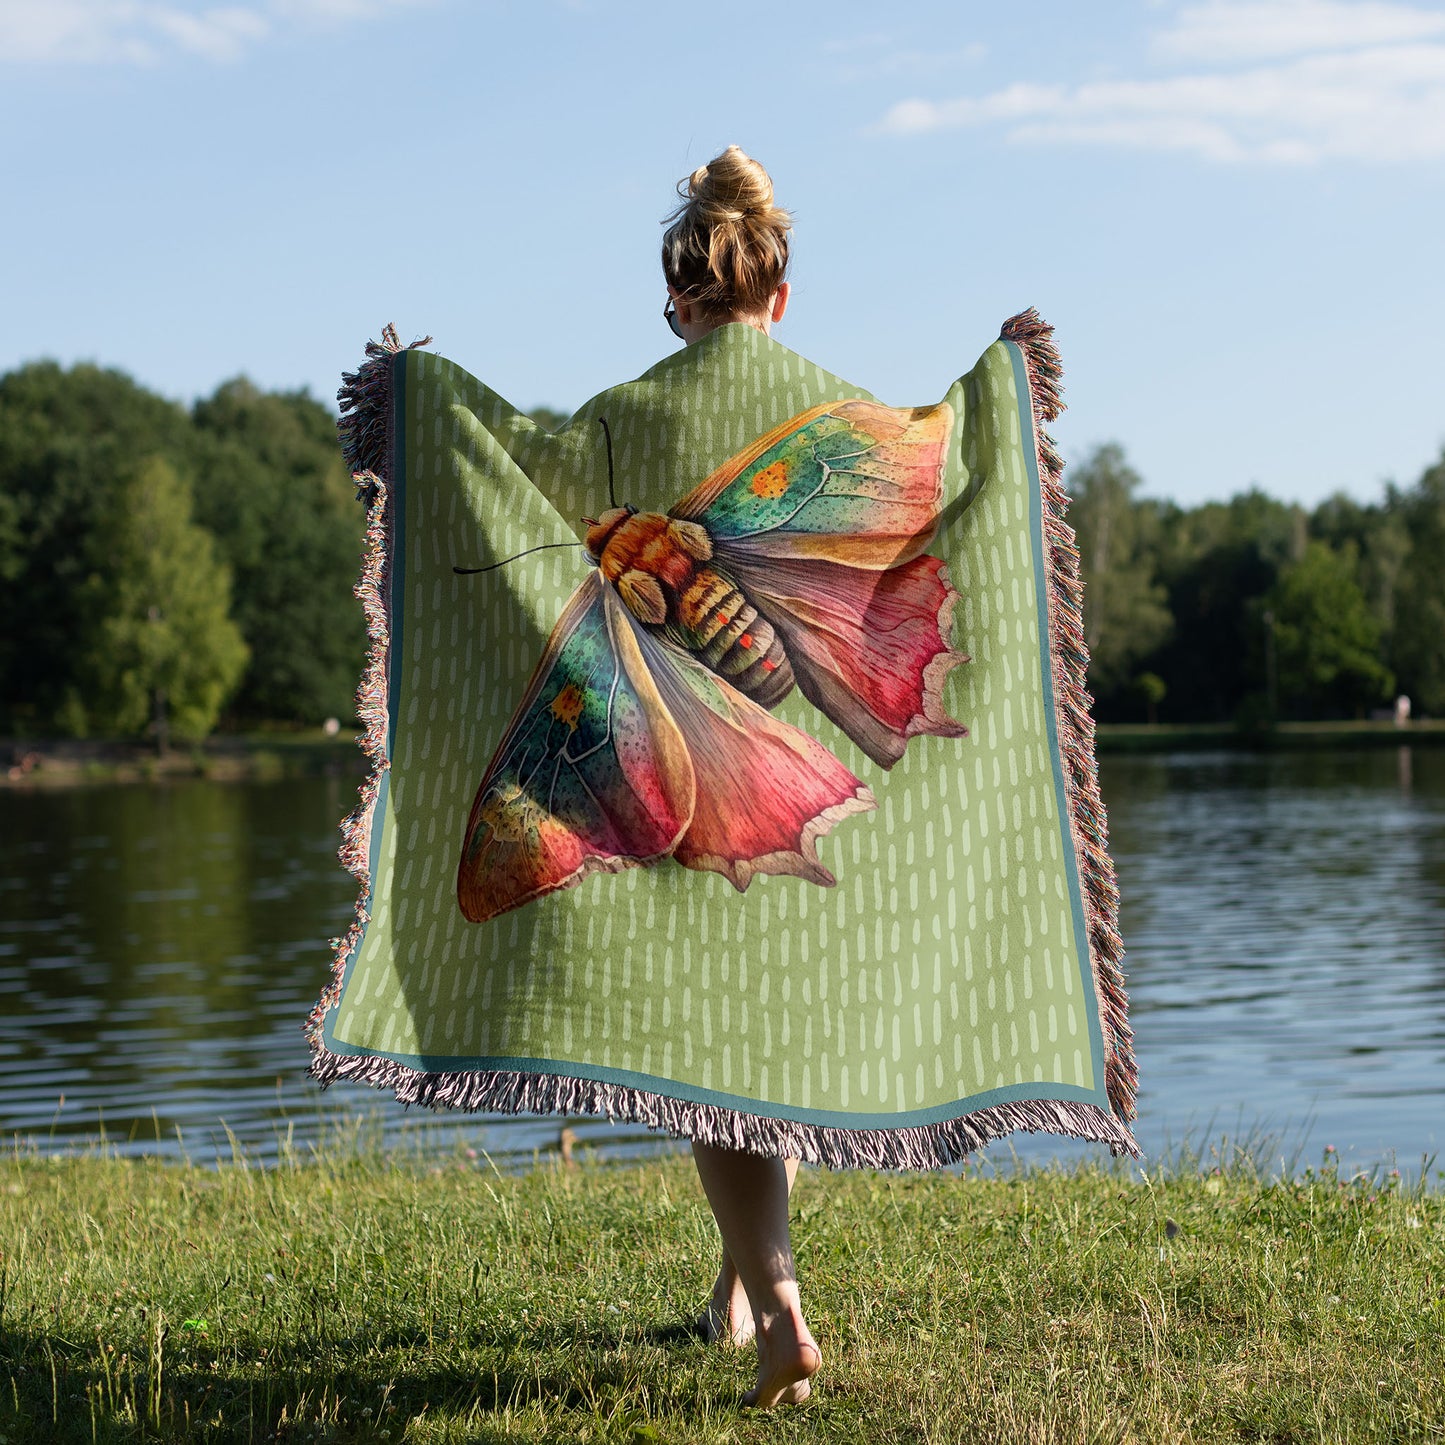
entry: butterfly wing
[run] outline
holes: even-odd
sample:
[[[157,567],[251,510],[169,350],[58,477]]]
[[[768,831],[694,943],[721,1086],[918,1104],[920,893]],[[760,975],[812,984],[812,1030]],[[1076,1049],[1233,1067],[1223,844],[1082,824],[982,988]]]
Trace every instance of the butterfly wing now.
[[[478,789],[470,814],[458,872],[458,898],[464,916],[478,923],[545,895],[575,885],[592,873],[646,865],[670,854],[692,821],[694,774],[683,736],[661,699],[639,647],[637,630],[611,587],[594,570],[568,602]]]
[[[877,762],[891,768],[915,734],[962,736],[965,730],[942,709],[942,685],[948,671],[967,659],[950,647],[954,593],[942,560],[924,555],[936,529],[941,504],[942,478],[954,413],[946,403],[927,409],[896,409],[857,399],[814,408],[780,425],[718,469],[673,509],[673,516],[703,524],[713,541],[713,564],[728,573],[779,632],[801,691]]]
[[[968,731],[945,712],[941,691],[948,672],[968,659],[951,648],[952,613],[957,598],[942,560],[926,553],[887,570],[876,571],[816,558],[757,560],[720,548],[716,559],[778,631],[801,692],[882,767],[892,767],[903,754],[909,738],[922,734],[959,738]]]
[[[816,841],[844,817],[876,807],[872,794],[825,746],[758,706],[680,648],[639,627],[638,639],[660,696],[686,742],[697,786],[693,816],[672,854],[676,861],[690,868],[719,872],[742,891],[757,873],[794,875],[829,887],[836,880],[816,855]]]
[[[828,556],[855,566],[887,568],[924,550],[933,536],[939,512],[944,451],[954,416],[947,403],[928,409],[893,409],[871,401],[851,400],[815,407],[784,422],[717,469],[671,511],[670,516],[702,523],[714,540],[742,547],[758,557]]]

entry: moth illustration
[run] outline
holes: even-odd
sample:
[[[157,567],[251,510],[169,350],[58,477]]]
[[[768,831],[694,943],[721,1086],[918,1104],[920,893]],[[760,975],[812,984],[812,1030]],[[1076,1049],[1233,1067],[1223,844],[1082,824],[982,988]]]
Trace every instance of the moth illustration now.
[[[936,531],[953,412],[947,404],[911,410],[847,399],[814,407],[784,422],[720,466],[666,514],[615,505],[584,523],[591,571],[567,603],[479,786],[466,829],[458,876],[459,907],[478,923],[602,872],[651,865],[670,856],[685,867],[717,871],[742,891],[756,873],[789,874],[830,886],[836,880],[816,855],[816,841],[844,817],[877,806],[870,790],[823,744],[769,712],[795,687],[877,763],[891,768],[915,734],[961,737],[966,730],[942,710],[946,673],[967,659],[950,645],[954,592],[942,560],[926,553]]]

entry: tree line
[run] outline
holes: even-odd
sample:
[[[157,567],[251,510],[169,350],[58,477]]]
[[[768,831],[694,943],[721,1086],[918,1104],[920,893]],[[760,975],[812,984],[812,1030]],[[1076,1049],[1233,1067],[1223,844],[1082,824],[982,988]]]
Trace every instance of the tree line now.
[[[1257,728],[1277,721],[1366,717],[1404,693],[1416,714],[1445,715],[1445,453],[1407,489],[1390,484],[1379,502],[1363,503],[1339,493],[1310,508],[1275,500],[1257,490],[1190,508],[1136,494],[1143,483],[1117,444],[1108,444],[1067,472],[1085,587],[1085,628],[1098,716],[1107,721],[1226,722]]]
[[[349,719],[366,639],[352,596],[364,520],[336,444],[334,414],[305,392],[262,392],[242,377],[187,408],[156,395],[117,370],[36,362],[0,377],[0,734],[201,739],[215,728]],[[1086,629],[1101,720],[1232,721],[1253,727],[1281,717],[1360,717],[1405,690],[1423,712],[1445,714],[1445,455],[1408,490],[1390,486],[1377,504],[1335,495],[1311,510],[1252,492],[1191,508],[1137,495],[1143,483],[1117,444],[1101,447],[1068,473],[1086,591]],[[564,414],[539,409],[537,420],[555,427]]]
[[[264,721],[306,723],[351,716],[365,630],[350,591],[357,569],[363,518],[337,447],[334,415],[305,393],[264,393],[242,378],[187,408],[153,394],[116,370],[36,362],[0,377],[0,602],[7,625],[0,632],[0,731],[26,736],[203,738],[222,720],[237,726]]]

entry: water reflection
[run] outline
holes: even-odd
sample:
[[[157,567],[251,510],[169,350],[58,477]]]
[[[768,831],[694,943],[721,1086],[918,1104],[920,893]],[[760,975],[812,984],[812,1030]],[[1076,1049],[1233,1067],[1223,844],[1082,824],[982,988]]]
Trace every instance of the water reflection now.
[[[271,1156],[285,1127],[305,1141],[347,1107],[380,1116],[388,1134],[397,1133],[403,1113],[370,1090],[339,1087],[324,1096],[303,1077],[306,1052],[300,1029],[328,968],[325,940],[345,928],[356,887],[335,859],[335,820],[350,806],[353,790],[343,781],[322,779],[238,786],[198,782],[158,788],[110,788],[6,796],[6,835],[0,843],[0,1133],[33,1137],[45,1147],[101,1131],[122,1150],[206,1155],[231,1149],[231,1133],[250,1153]],[[450,1118],[444,1129],[500,1154],[530,1153],[556,1139],[557,1123],[489,1126]]]
[[[1103,779],[1124,899],[1124,924],[1142,1082],[1140,1140],[1153,1153],[1183,1133],[1260,1120],[1289,1133],[1313,1117],[1315,1149],[1332,1142],[1358,1163],[1398,1155],[1403,1164],[1438,1147],[1445,1084],[1445,751],[1401,750],[1270,755],[1208,754],[1105,760]],[[279,1129],[312,1139],[339,1108],[376,1112],[394,1136],[403,1114],[369,1090],[336,1088],[323,1097],[305,1078],[301,1024],[328,967],[323,941],[346,926],[354,886],[334,861],[335,821],[350,805],[353,785],[341,779],[264,784],[193,784],[5,795],[0,857],[0,1136],[23,1135],[51,1148],[104,1128],[125,1149],[176,1152],[178,1130],[193,1158],[230,1149],[226,1126],[252,1152],[274,1153]],[[446,1116],[416,1123],[504,1158],[526,1157],[556,1140],[559,1122]],[[577,1132],[613,1153],[660,1147],[650,1136],[586,1123]],[[1017,1145],[1024,1158],[1069,1151],[1050,1140]]]
[[[1438,1149],[1445,1101],[1445,753],[1425,748],[1403,766],[1394,751],[1272,755],[1213,754],[1142,760],[1106,759],[1103,776],[1124,900],[1123,922],[1144,1091],[1142,1135],[1177,1138],[1209,1117],[1260,1116],[1286,1132],[1313,1116],[1315,1144],[1334,1143],[1360,1163],[1397,1154],[1404,1164]]]

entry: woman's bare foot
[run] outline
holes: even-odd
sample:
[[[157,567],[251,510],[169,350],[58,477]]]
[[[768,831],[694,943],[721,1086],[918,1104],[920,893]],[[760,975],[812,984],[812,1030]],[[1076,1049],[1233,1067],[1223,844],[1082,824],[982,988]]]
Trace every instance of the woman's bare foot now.
[[[736,1346],[747,1345],[755,1336],[755,1326],[753,1314],[744,1289],[735,1269],[729,1269],[725,1263],[715,1283],[710,1300],[699,1321],[699,1331],[707,1342]]]
[[[766,1409],[781,1404],[799,1403],[808,1398],[811,1378],[821,1368],[821,1355],[795,1299],[786,1308],[771,1316],[765,1316],[757,1332],[758,1364],[757,1386],[743,1397],[743,1404]]]
[[[803,1318],[789,1232],[788,1202],[797,1161],[754,1155],[693,1140],[693,1150],[699,1174],[726,1250],[721,1285],[729,1324],[740,1324],[743,1315],[730,1307],[734,1286],[728,1270],[741,1279],[751,1307],[758,1357],[757,1386],[743,1397],[743,1404],[766,1408],[803,1401],[810,1392],[810,1380],[821,1366],[821,1354]]]

